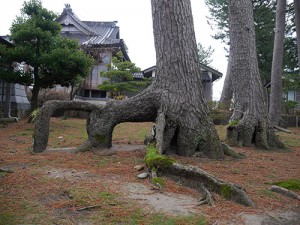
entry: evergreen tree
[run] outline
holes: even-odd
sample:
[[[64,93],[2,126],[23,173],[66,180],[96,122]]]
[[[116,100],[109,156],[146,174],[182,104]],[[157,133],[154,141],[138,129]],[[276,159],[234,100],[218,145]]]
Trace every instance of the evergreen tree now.
[[[199,44],[197,45],[199,58],[200,63],[204,64],[205,65],[209,66],[213,60],[211,58],[214,51],[210,45],[208,48],[205,48],[201,43],[197,43]]]
[[[33,85],[31,103],[31,110],[38,108],[38,94],[41,88],[47,88],[52,87],[57,84],[66,85],[70,85],[77,76],[86,76],[94,61],[80,50],[78,43],[76,41],[67,39],[60,36],[60,24],[54,21],[57,15],[43,7],[41,0],[31,0],[27,2],[24,2],[23,7],[21,10],[21,16],[17,17],[10,28],[11,34],[10,38],[15,46],[5,53],[10,61],[10,65],[14,62],[21,62],[31,66],[33,69],[28,71],[32,79]]]
[[[98,86],[100,90],[107,91],[109,92],[111,98],[120,100],[124,98],[127,92],[131,92],[135,93],[140,91],[142,87],[146,87],[150,84],[150,80],[145,78],[142,80],[134,80],[133,74],[139,72],[140,72],[140,68],[136,67],[135,64],[129,61],[123,61],[123,55],[120,50],[116,55],[116,56],[112,58],[112,62],[108,67],[108,71],[103,71],[99,74],[103,77],[108,79]]]

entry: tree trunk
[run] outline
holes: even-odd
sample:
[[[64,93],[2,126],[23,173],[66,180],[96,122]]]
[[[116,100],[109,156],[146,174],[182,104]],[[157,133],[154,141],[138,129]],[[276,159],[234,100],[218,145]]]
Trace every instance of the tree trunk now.
[[[156,122],[156,143],[158,150],[162,153],[167,153],[172,152],[181,155],[190,156],[198,152],[211,158],[222,158],[224,155],[224,150],[213,124],[212,120],[209,115],[209,110],[204,99],[200,65],[198,59],[196,42],[190,0],[184,0],[164,1],[156,0],[152,0],[152,6],[155,44],[157,56],[157,74],[156,78],[150,86],[138,95],[131,98],[120,101],[111,101],[102,109],[96,109],[91,112],[89,124],[87,128],[89,138],[82,150],[93,148],[111,147],[112,143],[112,133],[115,126],[120,123],[125,122],[145,122],[149,121]],[[45,145],[40,148],[37,144],[36,150],[41,151],[45,149]]]
[[[283,92],[282,91],[282,72],[284,44],[285,22],[286,0],[277,0],[276,17],[276,24],[274,44],[273,55],[272,65],[271,78],[271,87],[270,106],[269,110],[270,118],[271,123],[275,125],[279,125],[281,118],[281,105]]]
[[[235,145],[250,146],[254,143],[256,146],[267,149],[271,147],[284,147],[277,138],[269,125],[267,110],[261,80],[259,73],[258,66],[256,47],[252,4],[252,0],[229,0],[228,7],[229,11],[230,45],[230,58],[231,56],[230,70],[235,99],[234,104],[234,111],[231,120],[232,124],[227,130],[230,143]],[[234,136],[231,132],[237,133]]]
[[[31,106],[31,111],[33,111],[38,108],[38,97],[40,89],[41,89],[40,86],[39,72],[39,68],[38,67],[34,67],[34,83],[32,91]]]
[[[294,0],[294,4],[295,18],[296,29],[297,39],[298,58],[298,65],[300,69],[300,1],[298,0]]]
[[[161,140],[157,144],[159,151],[163,153],[167,153],[171,150],[180,155],[192,156],[196,151],[202,151],[211,158],[219,158],[223,156],[218,136],[213,124],[212,120],[209,116],[209,110],[204,99],[200,67],[194,30],[193,20],[190,1],[188,0],[181,1],[177,0],[171,1],[166,1],[152,0],[152,10],[154,35],[156,52],[157,70],[157,78],[153,85],[155,90],[160,90],[161,99],[158,111],[158,118],[163,122],[156,125],[163,128],[157,135],[161,135]]]
[[[233,90],[231,81],[230,66],[230,56],[229,56],[227,68],[226,74],[222,91],[220,99],[221,107],[222,108],[228,110],[229,110],[233,96]]]

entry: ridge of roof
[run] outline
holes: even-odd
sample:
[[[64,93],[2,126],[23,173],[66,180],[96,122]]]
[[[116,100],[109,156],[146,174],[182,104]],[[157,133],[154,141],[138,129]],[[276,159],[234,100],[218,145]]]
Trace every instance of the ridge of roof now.
[[[71,8],[70,4],[65,4],[65,8],[63,10],[62,14],[56,19],[57,21],[61,19],[64,15],[68,15],[81,25],[83,27],[94,35],[100,35],[92,29],[82,21],[79,18],[76,14],[74,14],[72,9]]]

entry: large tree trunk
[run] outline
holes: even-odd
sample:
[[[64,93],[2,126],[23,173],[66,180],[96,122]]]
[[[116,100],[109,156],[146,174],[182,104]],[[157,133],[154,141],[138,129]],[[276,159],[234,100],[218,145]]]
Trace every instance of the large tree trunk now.
[[[111,101],[102,109],[92,111],[90,115],[90,121],[88,127],[89,138],[86,144],[82,149],[109,147],[112,145],[112,133],[114,128],[118,123],[127,122],[142,122],[151,121],[156,122],[156,143],[158,150],[162,153],[167,153],[172,152],[181,155],[190,156],[197,152],[212,158],[222,158],[224,155],[223,147],[220,142],[212,121],[209,115],[209,110],[204,99],[201,78],[201,71],[197,51],[197,46],[195,38],[190,0],[180,0],[168,1],[152,0],[153,21],[155,44],[157,56],[157,74],[156,78],[148,88],[135,97],[120,101]],[[41,149],[37,144],[33,151],[40,151],[46,148],[44,145]]]
[[[298,58],[298,65],[300,69],[300,1],[298,0],[294,0],[294,4],[295,18],[296,29],[297,39]]]
[[[218,136],[213,124],[212,120],[209,116],[209,111],[204,99],[200,66],[198,56],[190,0],[184,0],[164,1],[156,0],[152,0],[152,6],[153,24],[157,64],[157,78],[153,85],[155,90],[160,90],[161,95],[161,99],[158,111],[158,121],[157,125],[160,130],[156,133],[162,138],[158,138],[157,146],[160,152],[167,153],[170,149],[181,155],[191,156],[197,151],[202,151],[211,158],[218,158],[223,156]]]
[[[281,118],[281,114],[282,90],[282,72],[284,44],[285,22],[286,0],[277,0],[276,17],[276,24],[274,44],[273,55],[272,65],[271,78],[271,87],[270,106],[269,110],[270,118],[271,123],[275,125],[279,125]]]
[[[252,2],[251,0],[229,0],[230,42],[230,51],[231,61],[230,65],[232,83],[234,90],[234,112],[231,118],[232,126],[228,127],[228,140],[233,145],[249,146],[254,143],[256,146],[268,149],[271,147],[283,147],[275,135],[269,124],[267,110],[261,80],[259,73],[256,49]]]
[[[221,107],[221,108],[229,110],[233,96],[233,90],[231,81],[230,64],[230,55],[229,57],[227,67],[226,75],[225,78],[223,87],[220,99]]]

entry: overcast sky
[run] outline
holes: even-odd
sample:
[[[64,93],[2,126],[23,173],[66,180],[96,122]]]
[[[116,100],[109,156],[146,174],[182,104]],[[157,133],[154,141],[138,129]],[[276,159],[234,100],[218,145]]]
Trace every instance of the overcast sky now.
[[[125,42],[128,48],[128,53],[132,61],[143,70],[156,64],[152,24],[151,7],[150,0],[63,0],[43,0],[42,2],[44,7],[56,13],[60,14],[63,10],[65,4],[69,3],[74,12],[81,20],[88,21],[117,21],[120,28],[120,36]],[[213,67],[223,73],[223,78],[215,82],[213,90],[214,94],[213,96],[214,100],[218,100],[221,93],[227,66],[227,60],[225,56],[224,45],[210,37],[214,33],[207,23],[208,10],[203,0],[191,0],[194,19],[195,30],[197,42],[207,47],[211,45],[214,50],[212,66]],[[19,13],[25,0],[5,0],[0,9],[0,19],[1,23],[0,30],[0,35],[5,35],[9,34],[9,29],[13,21]]]

